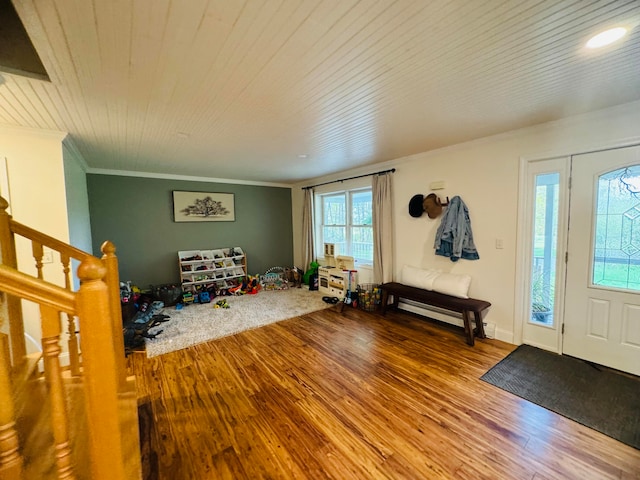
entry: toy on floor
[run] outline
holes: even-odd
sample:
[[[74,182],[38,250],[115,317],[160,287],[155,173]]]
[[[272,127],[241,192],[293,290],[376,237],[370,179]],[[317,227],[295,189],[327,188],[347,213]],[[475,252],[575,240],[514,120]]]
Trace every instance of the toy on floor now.
[[[194,303],[195,300],[194,295],[192,292],[184,292],[182,296],[182,302],[185,306],[186,305]]]
[[[243,282],[242,286],[242,290],[247,294],[257,294],[261,287],[259,280],[259,275],[251,276],[249,274]]]
[[[163,331],[161,329],[152,334],[149,330],[169,320],[169,316],[160,313],[165,304],[161,301],[153,300],[153,298],[146,295],[141,295],[138,300],[136,313],[131,317],[123,321],[123,333],[125,348],[125,352],[127,355],[144,344],[144,338],[153,339]]]
[[[331,304],[336,304],[341,300],[337,297],[333,297],[325,296],[321,299],[325,302]]]
[[[265,274],[260,277],[261,287],[265,290],[283,290],[288,289],[288,280],[287,276],[286,269],[282,267],[273,267],[268,269]]]
[[[284,269],[287,276],[289,284],[297,288],[301,288],[303,281],[303,274],[302,270],[294,266],[295,267]]]
[[[227,301],[226,299],[223,299],[218,301],[214,304],[214,308],[222,308],[226,309],[230,308],[230,306]]]
[[[120,298],[122,304],[131,303],[136,303],[141,296],[141,292],[140,288],[132,284],[131,280],[126,282],[120,282]]]
[[[150,285],[150,292],[154,298],[156,298],[164,303],[165,307],[173,306],[177,304],[181,300],[182,296],[182,289],[181,285],[177,284],[164,284],[160,285]],[[134,285],[134,293],[136,287]]]
[[[315,261],[312,261],[309,266],[309,269],[305,272],[303,276],[303,283],[311,286],[310,280],[312,275],[317,275],[319,266],[319,263]]]

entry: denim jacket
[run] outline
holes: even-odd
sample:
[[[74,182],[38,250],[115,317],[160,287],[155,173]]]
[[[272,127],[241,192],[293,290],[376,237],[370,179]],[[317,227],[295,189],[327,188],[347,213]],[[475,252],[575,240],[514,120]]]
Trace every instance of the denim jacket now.
[[[475,260],[480,258],[474,244],[469,215],[467,207],[459,196],[454,196],[450,201],[445,211],[440,225],[436,233],[435,244],[435,254],[450,257],[451,261],[456,261],[461,258],[469,260]]]

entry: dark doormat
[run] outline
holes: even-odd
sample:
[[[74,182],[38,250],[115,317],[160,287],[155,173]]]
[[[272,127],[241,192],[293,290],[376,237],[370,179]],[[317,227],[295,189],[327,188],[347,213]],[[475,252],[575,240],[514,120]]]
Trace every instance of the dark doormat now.
[[[522,344],[515,350],[481,377],[482,380],[611,437],[640,450],[640,378],[628,375],[565,355],[560,355]]]

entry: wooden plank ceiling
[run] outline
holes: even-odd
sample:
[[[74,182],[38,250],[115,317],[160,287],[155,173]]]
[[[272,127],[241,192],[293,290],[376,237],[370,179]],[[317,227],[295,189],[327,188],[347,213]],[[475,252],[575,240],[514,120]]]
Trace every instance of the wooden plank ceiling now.
[[[395,158],[546,121],[640,99],[640,2],[636,0],[599,1],[579,0],[379,0],[13,0],[17,10],[51,78],[49,82],[6,74],[0,89],[0,124],[66,131],[90,168],[287,183]],[[588,37],[606,27],[623,24],[633,29],[621,44],[594,53],[583,48]]]

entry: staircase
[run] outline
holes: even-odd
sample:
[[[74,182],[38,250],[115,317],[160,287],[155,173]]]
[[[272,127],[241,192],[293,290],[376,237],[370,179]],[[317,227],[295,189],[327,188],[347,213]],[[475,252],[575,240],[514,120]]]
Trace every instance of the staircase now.
[[[0,196],[0,480],[63,479],[128,480],[141,478],[141,468],[135,378],[126,376],[119,292],[118,265],[113,244],[106,241],[102,246],[103,258],[98,258],[14,221],[7,211],[8,203]],[[22,304],[25,300],[38,305],[42,337],[41,353],[27,354]],[[34,260],[36,276],[17,270],[16,238],[20,242],[30,242]],[[45,248],[52,250],[54,258],[59,259],[64,286],[44,280],[43,260]],[[80,262],[77,272],[81,287],[73,292],[70,272],[72,259]],[[61,360],[63,341],[68,354],[68,367]]]

